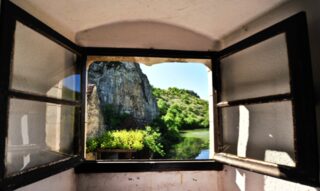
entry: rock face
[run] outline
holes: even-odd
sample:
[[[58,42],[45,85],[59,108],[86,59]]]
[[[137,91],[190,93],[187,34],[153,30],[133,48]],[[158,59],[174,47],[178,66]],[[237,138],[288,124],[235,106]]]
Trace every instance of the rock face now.
[[[112,106],[112,108],[115,112],[131,116],[132,120],[126,121],[126,123],[131,123],[130,129],[133,126],[141,127],[155,119],[159,114],[156,101],[152,94],[152,89],[147,77],[141,70],[139,64],[130,62],[96,62],[91,64],[88,71],[88,128],[87,128],[90,134],[90,129],[96,133],[100,132],[102,128],[106,129],[111,128],[106,126],[102,127],[102,123],[96,119],[103,114],[103,108]],[[99,109],[95,107],[93,103],[98,103],[100,108],[99,112],[93,111]],[[90,118],[95,120],[90,125]],[[99,126],[100,130],[95,127]]]
[[[104,122],[102,113],[100,109],[100,101],[98,97],[97,91],[97,87],[94,85],[89,85],[87,89],[87,114],[88,118],[87,119],[87,129],[86,127],[87,132],[86,133],[88,138],[91,138],[102,134],[104,130]]]

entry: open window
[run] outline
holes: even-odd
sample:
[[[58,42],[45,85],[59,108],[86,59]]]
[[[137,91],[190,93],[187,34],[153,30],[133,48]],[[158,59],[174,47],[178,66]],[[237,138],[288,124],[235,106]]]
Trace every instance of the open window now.
[[[81,91],[80,84],[81,76],[79,59],[81,55],[78,47],[36,19],[10,3],[5,2],[2,9],[3,13],[1,30],[1,89],[0,93],[1,103],[1,171],[1,182],[6,189],[12,189],[48,176],[74,166],[81,161],[79,137],[80,133],[80,106]]]
[[[286,20],[268,28],[244,40],[221,51],[213,66],[216,101],[215,108],[215,153],[213,158],[220,162],[260,173],[282,178],[313,183],[318,182],[318,161],[317,152],[316,129],[312,87],[312,81],[309,54],[306,19],[304,13],[300,13]]]
[[[186,170],[222,170],[222,163],[267,175],[309,184],[318,185],[318,159],[312,77],[305,14],[300,13],[289,18],[219,52],[141,49],[82,47],[78,46],[35,18],[8,1],[2,1],[1,10],[0,95],[0,184],[6,189],[13,189],[76,166],[76,172],[139,171]],[[212,103],[209,117],[212,155],[208,160],[195,161],[185,160],[108,161],[82,161],[85,157],[85,124],[86,94],[90,91],[86,84],[87,78],[87,60],[89,56],[112,57],[190,59],[206,59],[211,61],[213,94],[211,98]]]

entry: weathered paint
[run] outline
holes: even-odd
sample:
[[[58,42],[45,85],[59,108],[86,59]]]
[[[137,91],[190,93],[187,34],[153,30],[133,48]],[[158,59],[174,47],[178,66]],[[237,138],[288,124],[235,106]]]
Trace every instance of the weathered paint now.
[[[142,191],[164,191],[168,190],[177,191],[219,191],[219,177],[217,171],[173,171],[171,172],[149,172],[127,173],[105,173],[79,174],[78,177],[77,191],[98,190],[127,191],[133,191],[137,190]]]

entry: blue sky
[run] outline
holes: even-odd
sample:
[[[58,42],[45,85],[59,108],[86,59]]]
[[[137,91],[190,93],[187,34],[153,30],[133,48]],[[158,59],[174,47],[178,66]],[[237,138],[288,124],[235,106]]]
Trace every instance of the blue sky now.
[[[147,66],[143,64],[139,64],[144,74],[146,74],[149,80],[150,84],[154,86],[159,88],[166,89],[170,87],[174,87],[192,90],[198,94],[202,99],[208,100],[208,74],[206,66],[201,63],[180,63],[173,62],[169,63],[165,63],[157,64],[151,66]]]
[[[63,79],[64,86],[66,86],[68,88],[77,92],[80,92],[80,76],[79,74],[76,74],[69,76]]]

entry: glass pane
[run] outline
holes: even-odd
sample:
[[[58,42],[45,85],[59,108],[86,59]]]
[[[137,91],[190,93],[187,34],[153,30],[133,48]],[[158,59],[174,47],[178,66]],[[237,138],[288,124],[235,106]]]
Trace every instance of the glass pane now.
[[[222,91],[222,101],[226,101],[249,98],[271,95],[286,93],[290,93],[289,78],[288,57],[286,43],[285,34],[281,34],[234,54],[221,60]]]
[[[233,154],[244,157],[290,166],[295,166],[294,143],[294,132],[292,112],[292,106],[290,101],[284,102],[248,105],[244,106],[223,108],[222,110],[223,120],[222,118],[223,126],[223,130],[224,152]]]
[[[44,164],[66,158],[73,155],[73,150],[75,107],[73,106],[60,105],[49,103],[40,102],[17,99],[11,99],[10,102],[9,118],[8,139],[6,147],[6,174],[9,175],[19,172]]]
[[[44,95],[51,97],[71,100],[75,100],[80,91],[80,77],[76,70],[75,59],[76,58],[75,54],[22,24],[17,22],[16,27],[14,44],[13,65],[13,76],[11,80],[11,88],[17,90]]]
[[[210,95],[208,88],[208,68],[201,63],[182,63],[172,62],[160,63],[150,66],[141,63],[118,61],[98,61],[89,64],[88,71],[86,126],[87,139],[86,156],[87,160],[114,159],[145,159],[197,160],[210,159],[210,135],[213,130],[212,122],[208,120],[213,103],[209,104]]]

